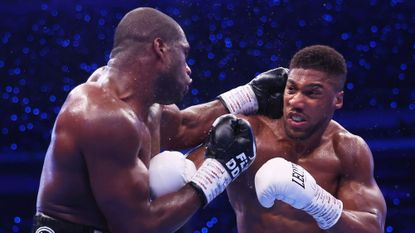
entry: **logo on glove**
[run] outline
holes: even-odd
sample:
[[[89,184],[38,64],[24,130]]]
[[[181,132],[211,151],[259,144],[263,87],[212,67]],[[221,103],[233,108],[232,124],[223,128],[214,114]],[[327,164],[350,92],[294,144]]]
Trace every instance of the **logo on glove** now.
[[[236,156],[237,161],[234,159],[233,158],[226,163],[226,166],[228,170],[232,176],[232,178],[236,178],[241,172],[245,170],[248,164],[248,160],[247,156],[243,153],[242,153]]]
[[[292,163],[292,181],[296,183],[302,187],[304,189],[305,189],[304,176],[304,170],[300,168],[296,165]]]

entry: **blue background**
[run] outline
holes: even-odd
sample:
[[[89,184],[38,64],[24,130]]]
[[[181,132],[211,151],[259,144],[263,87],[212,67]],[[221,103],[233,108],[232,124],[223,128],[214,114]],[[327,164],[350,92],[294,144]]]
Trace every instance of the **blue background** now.
[[[345,89],[345,106],[335,114],[335,119],[352,132],[361,136],[367,141],[373,152],[375,163],[375,176],[386,199],[388,210],[385,232],[415,232],[415,206],[414,195],[415,153],[415,2],[399,0],[385,1],[334,0],[330,1],[118,1],[37,1],[12,1],[0,0],[0,232],[28,232],[34,212],[36,195],[43,158],[50,139],[50,132],[55,118],[69,91],[77,85],[85,81],[93,70],[105,64],[109,56],[115,26],[126,12],[138,6],[150,6],[155,7],[173,17],[183,28],[192,47],[188,61],[192,71],[193,84],[190,92],[180,104],[181,108],[211,100],[224,91],[247,82],[259,72],[278,66],[288,66],[289,59],[299,49],[310,44],[326,44],[334,47],[346,57],[349,73]],[[234,215],[224,194],[205,209],[196,214],[180,232],[236,232]]]

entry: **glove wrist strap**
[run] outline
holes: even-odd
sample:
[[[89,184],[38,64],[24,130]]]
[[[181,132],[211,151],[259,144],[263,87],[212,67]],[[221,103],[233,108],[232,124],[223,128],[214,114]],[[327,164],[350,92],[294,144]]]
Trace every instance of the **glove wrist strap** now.
[[[247,84],[247,85],[240,86],[224,93],[219,96],[223,103],[230,113],[235,114],[252,114],[258,112],[258,102],[254,92],[251,86]]]
[[[336,224],[340,217],[343,209],[343,205],[342,201],[337,199],[332,195],[318,185],[316,185],[317,189],[314,197],[311,203],[303,209],[312,216],[317,222],[320,228],[324,230],[331,228],[332,226]]]
[[[197,190],[202,192],[205,199],[203,204],[206,205],[225,190],[226,187],[231,183],[232,179],[226,170],[221,163],[214,159],[207,158],[203,163],[191,180],[191,184],[196,187]]]

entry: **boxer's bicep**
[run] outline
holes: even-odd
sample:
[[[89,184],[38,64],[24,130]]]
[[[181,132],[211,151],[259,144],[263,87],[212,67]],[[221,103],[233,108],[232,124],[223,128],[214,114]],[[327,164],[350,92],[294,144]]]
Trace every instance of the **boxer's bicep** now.
[[[337,196],[343,203],[345,212],[350,217],[355,219],[362,224],[375,229],[383,229],[383,225],[385,221],[386,213],[386,206],[384,198],[377,184],[373,173],[374,167],[372,154],[366,143],[362,141],[356,145],[357,149],[354,155],[349,155],[354,157],[351,163],[345,166],[345,170],[338,189]]]
[[[178,132],[179,134],[179,129],[181,125],[182,117],[180,111],[180,110],[177,106],[173,104],[174,105],[162,105],[162,114],[160,124],[160,144],[162,148],[166,149],[170,149],[174,146],[172,146],[177,139],[176,140]]]
[[[386,206],[385,201],[379,188],[374,180],[368,183],[362,183],[356,180],[345,181],[344,183],[340,188],[337,196],[343,203],[343,214],[339,221],[339,222],[344,224],[338,224],[337,228],[341,229],[345,226],[346,232],[354,229],[353,232],[381,232],[384,228],[386,213]]]
[[[359,181],[355,180],[349,180],[347,181],[343,181],[342,185],[339,189],[337,196],[343,203],[344,209],[350,211],[354,211],[371,214],[375,218],[379,220],[384,219],[386,211],[384,198],[378,186],[374,180],[368,183],[363,183]]]

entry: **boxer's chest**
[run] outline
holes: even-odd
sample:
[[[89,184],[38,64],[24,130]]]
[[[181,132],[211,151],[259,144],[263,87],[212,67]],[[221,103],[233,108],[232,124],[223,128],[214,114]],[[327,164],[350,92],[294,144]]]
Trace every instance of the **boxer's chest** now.
[[[254,181],[255,175],[259,168],[270,159],[277,157],[281,157],[291,162],[298,164],[308,171],[315,179],[318,184],[333,194],[337,188],[341,170],[340,162],[331,144],[328,143],[321,145],[308,154],[301,156],[292,152],[290,146],[283,142],[279,142],[277,141],[273,142],[266,140],[262,142],[257,143],[257,156],[254,162],[251,166],[236,182],[235,188],[239,191],[242,189],[245,190],[252,195],[255,195]],[[278,176],[278,170],[275,170],[275,176]]]
[[[334,149],[331,142],[329,141],[323,144],[322,144],[315,148],[311,152],[304,154],[300,155],[294,152],[290,146],[282,144],[283,145],[277,145],[274,149],[274,153],[270,151],[271,156],[264,156],[264,160],[259,160],[258,169],[264,163],[270,159],[274,157],[279,156],[289,161],[297,164],[301,166],[311,174],[321,186],[328,187],[335,185],[338,179],[341,169],[340,162],[339,158]]]

